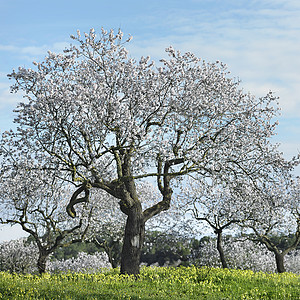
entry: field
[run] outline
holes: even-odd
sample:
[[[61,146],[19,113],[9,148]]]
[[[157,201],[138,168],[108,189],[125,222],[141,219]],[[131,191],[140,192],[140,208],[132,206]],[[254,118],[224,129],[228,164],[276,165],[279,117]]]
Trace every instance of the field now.
[[[140,276],[136,279],[129,276],[120,276],[117,269],[95,274],[85,274],[79,273],[71,274],[58,274],[54,275],[46,274],[42,276],[10,274],[4,272],[0,273],[0,299],[116,299],[221,299],[300,299],[300,276],[291,273],[277,274],[255,273],[251,271],[231,270],[189,267],[169,268],[157,268],[143,267]]]

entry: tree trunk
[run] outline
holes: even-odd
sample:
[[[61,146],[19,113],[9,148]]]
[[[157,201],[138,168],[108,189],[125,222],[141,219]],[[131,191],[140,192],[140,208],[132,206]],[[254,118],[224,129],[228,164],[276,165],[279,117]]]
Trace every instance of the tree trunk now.
[[[119,264],[118,255],[119,254],[113,253],[115,249],[114,248],[115,244],[113,241],[111,247],[107,241],[105,241],[101,243],[96,239],[95,238],[94,243],[99,249],[104,250],[108,257],[109,263],[111,264],[112,268],[117,268]]]
[[[106,244],[104,244],[103,248],[108,256],[109,261],[112,266],[113,269],[114,267],[114,269],[118,267],[119,263],[117,258],[116,257],[116,253],[113,253],[114,249],[113,250],[114,244],[111,245],[113,246],[109,246],[107,242]]]
[[[278,252],[275,253],[275,258],[276,262],[277,270],[278,273],[282,273],[286,272],[284,265],[284,255]]]
[[[130,274],[138,275],[140,271],[140,266],[139,268],[140,263],[141,249],[143,245],[145,236],[145,224],[142,210],[141,205],[137,204],[130,208],[129,210],[126,223],[125,230],[124,240],[122,249],[121,260],[121,274],[127,274],[132,275]]]
[[[217,238],[217,249],[219,253],[220,258],[222,265],[223,268],[228,268],[228,267],[225,257],[224,251],[222,247],[222,230],[216,230]]]
[[[37,263],[38,271],[40,275],[46,272],[46,264],[48,256],[48,254],[46,253],[43,252],[45,251],[41,251],[40,250],[38,259]]]
[[[116,262],[113,257],[112,248],[108,246],[106,246],[105,251],[108,256],[109,261],[112,266],[112,268],[117,268],[118,266],[118,264]]]

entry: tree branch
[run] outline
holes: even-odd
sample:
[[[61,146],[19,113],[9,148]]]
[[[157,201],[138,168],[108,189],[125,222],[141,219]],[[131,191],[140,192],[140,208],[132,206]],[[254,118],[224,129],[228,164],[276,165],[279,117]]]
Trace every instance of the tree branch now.
[[[91,188],[87,185],[90,185],[86,182],[74,192],[69,203],[66,208],[66,210],[69,216],[73,218],[77,217],[76,216],[76,212],[74,208],[74,205],[79,204],[77,203],[88,202],[89,200],[89,188]],[[85,194],[84,197],[78,198],[79,194],[83,192],[83,190]]]

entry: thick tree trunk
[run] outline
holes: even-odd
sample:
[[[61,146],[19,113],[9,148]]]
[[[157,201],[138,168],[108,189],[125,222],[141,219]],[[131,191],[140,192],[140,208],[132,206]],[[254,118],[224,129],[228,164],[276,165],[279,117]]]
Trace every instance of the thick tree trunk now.
[[[275,253],[275,258],[276,262],[277,270],[278,273],[282,273],[286,272],[284,265],[284,255],[278,252]]]
[[[42,274],[46,272],[46,264],[48,256],[48,254],[47,254],[42,251],[41,252],[40,250],[39,255],[37,263],[38,270],[39,274]]]
[[[221,231],[216,231],[217,235],[217,249],[219,253],[220,258],[222,265],[223,268],[228,268],[228,267],[225,257],[224,251],[222,245],[222,231],[220,230]]]
[[[141,206],[136,204],[134,207],[130,208],[127,219],[121,257],[121,274],[130,274],[138,275],[140,271],[140,266],[139,268],[140,263],[141,249],[143,245],[145,236],[145,224]]]

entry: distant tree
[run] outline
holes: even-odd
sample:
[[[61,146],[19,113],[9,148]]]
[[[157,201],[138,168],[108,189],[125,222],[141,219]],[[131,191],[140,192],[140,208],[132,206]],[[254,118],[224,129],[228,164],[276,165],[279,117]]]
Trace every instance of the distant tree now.
[[[247,196],[252,199],[251,206],[247,208],[251,211],[251,217],[243,223],[243,228],[248,238],[261,243],[265,245],[267,249],[273,253],[275,257],[277,269],[279,273],[285,272],[284,259],[287,254],[292,251],[295,250],[300,243],[300,185],[299,178],[293,180],[288,178],[280,183],[282,184],[272,185],[265,184],[262,189],[253,191]],[[249,230],[251,230],[252,236],[249,236]],[[245,203],[249,203],[244,197]]]
[[[23,159],[17,162],[11,159],[8,153],[6,159],[3,158],[0,173],[0,223],[5,224],[19,224],[25,232],[29,233],[31,238],[37,246],[38,250],[37,267],[40,274],[46,272],[46,263],[49,256],[52,253],[59,247],[63,247],[82,240],[88,228],[92,209],[82,207],[77,217],[70,221],[65,210],[66,201],[70,196],[69,188],[64,181],[62,181],[55,177],[55,173],[43,170],[33,161]]]
[[[220,176],[229,180],[233,177],[245,176],[252,178],[269,175],[271,167],[280,164],[281,157],[267,141],[273,134],[275,126],[271,120],[277,113],[276,99],[271,92],[264,97],[258,99],[239,89],[239,82],[229,77],[229,73],[223,63],[207,63],[189,52],[182,54],[171,47],[165,49],[170,58],[161,60],[158,68],[146,56],[137,61],[130,57],[124,46],[131,38],[123,41],[123,33],[103,30],[98,36],[93,29],[82,38],[80,32],[71,38],[79,44],[72,45],[61,54],[49,52],[43,63],[34,63],[36,70],[20,68],[8,76],[16,81],[11,91],[23,90],[28,102],[18,105],[17,131],[6,133],[18,149],[29,149],[43,160],[43,167],[63,170],[69,180],[78,185],[67,207],[68,214],[72,217],[76,216],[75,206],[88,201],[90,188],[101,189],[119,200],[119,208],[127,217],[124,233],[121,260],[121,273],[138,274],[141,252],[145,235],[145,223],[153,217],[170,208],[175,183],[185,178],[186,174],[197,173],[203,177]],[[155,179],[162,197],[151,206],[143,208],[135,187],[139,179]]]
[[[258,244],[250,240],[244,240],[238,237],[235,237],[224,235],[223,240],[223,249],[226,254],[227,264],[228,268],[233,269],[254,270],[252,271],[274,272],[276,269],[276,265],[271,253],[266,249],[264,245]],[[191,262],[199,266],[218,267],[222,267],[219,254],[216,248],[216,237],[206,237],[200,240],[199,247],[193,253]]]
[[[229,185],[223,184],[219,184],[213,180],[209,182],[198,179],[190,179],[188,184],[184,189],[181,198],[186,211],[191,211],[193,217],[198,221],[203,222],[217,235],[216,245],[223,268],[228,268],[228,264],[226,260],[226,256],[223,249],[222,242],[222,238],[224,231],[232,229],[237,224],[248,217],[248,211],[244,209],[245,204],[241,201],[239,192],[237,191],[240,190],[239,184],[233,184]]]
[[[85,242],[86,241],[82,242],[74,243],[70,245],[65,247],[61,247],[56,249],[51,256],[51,260],[56,260],[60,261],[69,259],[73,258],[77,258],[77,257],[80,252],[84,252],[88,254],[94,254],[100,250],[93,244],[95,243]]]
[[[113,268],[117,268],[120,264],[121,260],[121,254],[123,242],[123,229],[121,226],[118,231],[115,224],[107,224],[102,227],[98,227],[98,231],[94,233],[93,243],[101,250],[105,251],[108,257],[109,261]]]

